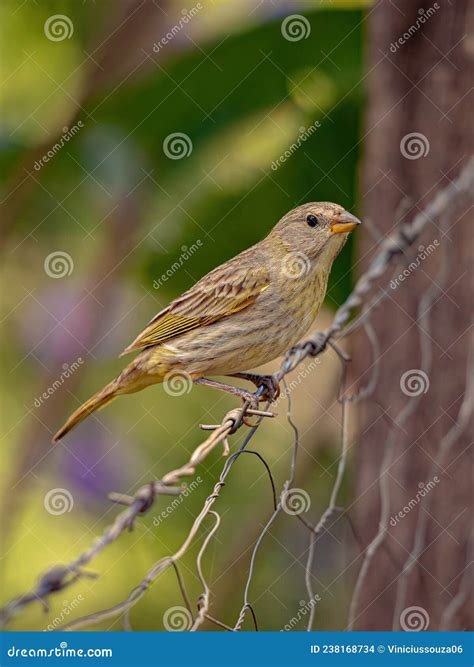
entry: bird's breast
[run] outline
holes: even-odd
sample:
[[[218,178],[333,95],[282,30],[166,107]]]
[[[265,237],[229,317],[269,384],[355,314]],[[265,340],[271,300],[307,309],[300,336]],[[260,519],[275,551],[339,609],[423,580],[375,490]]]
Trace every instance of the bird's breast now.
[[[309,275],[283,281],[274,281],[251,306],[218,322],[186,334],[173,341],[176,363],[192,374],[225,375],[257,367],[270,361],[283,354],[303,336],[312,325],[324,299],[328,275],[313,271]]]

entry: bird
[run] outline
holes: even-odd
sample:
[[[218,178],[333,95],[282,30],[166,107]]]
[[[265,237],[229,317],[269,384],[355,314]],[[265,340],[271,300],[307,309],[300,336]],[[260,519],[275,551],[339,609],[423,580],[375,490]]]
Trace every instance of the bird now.
[[[120,356],[134,352],[136,356],[119,375],[73,412],[52,439],[57,442],[86,417],[107,405],[119,395],[134,393],[154,384],[164,383],[175,374],[180,374],[190,382],[226,391],[244,400],[255,401],[256,394],[242,388],[211,379],[206,376],[224,376],[244,379],[263,389],[256,401],[277,395],[280,389],[273,377],[247,372],[276,358],[293,346],[311,327],[325,298],[329,274],[334,261],[344,245],[350,232],[360,224],[360,220],[340,205],[329,202],[313,202],[300,205],[286,213],[262,240],[224,263],[207,274],[155,316]]]

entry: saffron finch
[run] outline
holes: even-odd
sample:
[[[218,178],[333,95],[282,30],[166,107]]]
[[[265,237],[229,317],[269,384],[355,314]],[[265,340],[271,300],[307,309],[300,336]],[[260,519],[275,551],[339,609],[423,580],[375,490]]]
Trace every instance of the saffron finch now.
[[[140,351],[118,376],[77,409],[55,435],[52,441],[57,441],[87,416],[111,402],[117,396],[139,391],[150,385],[165,382],[172,373],[182,373],[192,382],[213,386],[249,400],[253,395],[240,388],[207,379],[207,375],[230,376],[248,379],[258,386],[263,383],[270,393],[278,391],[269,377],[241,372],[266,363],[279,356],[298,341],[313,323],[324,299],[331,267],[350,233],[361,221],[336,203],[315,202],[299,206],[285,214],[265,238],[204,276],[194,286],[156,315],[122,354]]]

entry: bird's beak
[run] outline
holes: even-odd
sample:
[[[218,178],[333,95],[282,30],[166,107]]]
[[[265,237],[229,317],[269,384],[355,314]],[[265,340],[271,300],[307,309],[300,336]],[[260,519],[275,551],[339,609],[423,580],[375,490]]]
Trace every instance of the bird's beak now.
[[[357,225],[361,224],[361,221],[356,217],[350,213],[344,210],[330,225],[331,232],[336,233],[347,233],[352,231]]]

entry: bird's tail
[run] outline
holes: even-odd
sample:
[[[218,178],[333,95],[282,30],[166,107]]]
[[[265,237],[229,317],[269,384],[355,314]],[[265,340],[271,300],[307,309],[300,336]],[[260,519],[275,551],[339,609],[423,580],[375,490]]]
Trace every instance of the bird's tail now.
[[[116,378],[95,394],[75,411],[53,437],[53,442],[57,442],[73,428],[90,414],[106,406],[119,395],[133,393],[153,384],[162,382],[170,367],[162,357],[160,351],[156,352],[145,350],[134,359]]]
[[[117,380],[114,380],[99,391],[90,398],[71,414],[65,423],[57,432],[53,438],[53,442],[57,442],[79,423],[92,413],[102,408],[111,402],[118,394]]]

